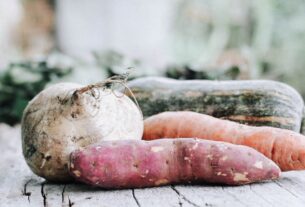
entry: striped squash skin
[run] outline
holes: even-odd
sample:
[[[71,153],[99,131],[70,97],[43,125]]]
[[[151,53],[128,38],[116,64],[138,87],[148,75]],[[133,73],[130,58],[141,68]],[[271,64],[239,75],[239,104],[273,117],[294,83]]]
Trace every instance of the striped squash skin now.
[[[193,111],[210,115],[216,117],[254,126],[269,126],[292,130],[300,133],[302,113],[304,106],[303,99],[296,90],[289,86],[279,82],[263,80],[235,81],[220,81],[198,80],[177,80],[160,77],[146,77],[133,80],[128,85],[133,92],[140,106],[144,116],[147,117],[165,111]]]

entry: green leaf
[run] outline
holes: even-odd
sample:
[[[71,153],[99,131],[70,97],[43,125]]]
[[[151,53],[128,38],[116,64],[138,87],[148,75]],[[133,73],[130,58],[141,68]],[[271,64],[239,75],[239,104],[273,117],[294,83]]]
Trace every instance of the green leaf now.
[[[70,74],[73,68],[66,68],[54,67],[48,66],[47,61],[22,61],[24,62],[11,63],[0,75],[0,122],[5,122],[12,125],[20,122],[22,115],[24,109],[29,101],[38,93],[43,90],[46,85],[47,84],[54,79],[62,77]]]

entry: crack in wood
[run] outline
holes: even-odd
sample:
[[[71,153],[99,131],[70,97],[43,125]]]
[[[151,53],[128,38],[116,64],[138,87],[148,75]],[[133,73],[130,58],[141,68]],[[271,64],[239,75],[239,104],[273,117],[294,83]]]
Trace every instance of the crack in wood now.
[[[175,190],[177,189],[173,189],[173,186],[171,186],[172,190],[176,191],[175,192],[178,196],[179,201],[178,202],[179,207],[182,207],[183,205],[182,201],[180,200],[182,199],[180,195],[180,192],[178,191]]]
[[[68,198],[68,206],[71,207],[75,204],[75,203],[71,201],[69,195]]]
[[[135,191],[136,190],[132,189],[132,195],[138,207],[142,207],[141,206],[136,196],[135,195]]]
[[[22,193],[23,196],[27,196],[29,202],[30,204],[30,200],[31,192],[28,192],[27,189],[27,185],[33,180],[31,179],[27,181],[24,185],[24,187]]]
[[[171,189],[179,196],[180,199],[180,197],[185,201],[191,205],[196,207],[200,207],[200,206],[196,204],[187,198],[182,194],[178,191],[179,190],[174,187],[176,186],[171,185]],[[179,201],[179,206],[181,206],[182,206],[182,205],[181,201]],[[180,204],[181,203],[181,205]]]
[[[47,207],[47,195],[44,190],[44,187],[45,183],[42,183],[41,186],[41,195],[43,198],[43,203],[44,207]]]
[[[65,199],[65,193],[66,185],[64,185],[61,195],[62,197],[62,203],[64,203]]]

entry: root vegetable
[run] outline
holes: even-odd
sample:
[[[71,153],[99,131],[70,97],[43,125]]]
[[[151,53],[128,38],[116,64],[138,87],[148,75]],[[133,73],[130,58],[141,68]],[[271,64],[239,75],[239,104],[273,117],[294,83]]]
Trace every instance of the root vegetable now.
[[[143,131],[143,121],[142,114],[134,103],[126,96],[118,92],[114,92],[110,89],[98,87],[96,85],[92,85],[85,87],[81,85],[69,83],[61,83],[52,86],[44,90],[35,97],[28,105],[24,112],[22,122],[22,141],[23,153],[27,163],[33,172],[40,176],[52,181],[63,182],[73,180],[68,171],[68,163],[69,155],[72,151],[103,140],[126,139],[141,139]]]
[[[244,145],[254,148],[278,164],[283,171],[296,170],[305,170],[305,137],[298,133],[288,130],[269,127],[256,127],[239,124],[231,121],[223,120],[206,115],[193,112],[165,112],[160,114],[152,116],[144,121],[144,132],[143,139],[148,140],[163,138],[195,137],[205,139],[219,141],[223,141],[235,144]]]
[[[163,140],[146,141],[140,140],[106,141],[96,145],[90,146],[85,149],[76,151],[71,154],[70,161],[70,171],[76,180],[95,186],[110,189],[133,188],[139,188],[181,183],[200,183],[205,182],[232,185],[239,185],[271,179],[277,179],[280,174],[280,170],[276,164],[260,153],[251,148],[227,143],[195,139],[161,139]]]

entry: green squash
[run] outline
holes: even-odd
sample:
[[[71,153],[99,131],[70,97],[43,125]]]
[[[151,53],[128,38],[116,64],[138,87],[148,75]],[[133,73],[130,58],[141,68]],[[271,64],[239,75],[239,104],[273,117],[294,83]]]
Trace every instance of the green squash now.
[[[216,117],[254,126],[269,126],[292,130],[298,132],[300,132],[304,104],[302,98],[297,91],[288,85],[279,82],[264,80],[230,81],[187,80],[177,80],[160,77],[146,77],[133,80],[128,85],[134,94],[139,104],[144,116],[147,117],[165,111],[193,111],[210,115]]]

